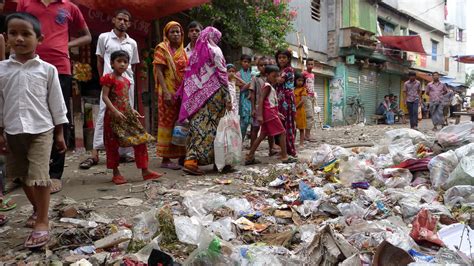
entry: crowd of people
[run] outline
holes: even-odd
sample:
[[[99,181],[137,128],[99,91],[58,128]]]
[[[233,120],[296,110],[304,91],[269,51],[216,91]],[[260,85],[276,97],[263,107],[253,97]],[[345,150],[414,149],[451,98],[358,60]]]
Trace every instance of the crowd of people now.
[[[163,28],[163,40],[156,46],[153,60],[158,112],[158,133],[156,138],[147,133],[139,119],[144,118],[134,107],[134,65],[139,63],[137,44],[127,33],[133,19],[129,11],[122,9],[116,12],[112,19],[113,29],[100,35],[97,42],[97,67],[102,88],[99,113],[95,123],[93,150],[90,157],[80,163],[79,168],[88,169],[99,163],[99,150],[105,150],[107,168],[112,170],[112,182],[118,185],[128,182],[119,169],[120,162],[135,162],[145,180],[157,179],[163,175],[149,169],[147,143],[156,143],[156,154],[162,158],[160,168],[182,170],[189,174],[204,175],[199,166],[214,164],[214,141],[220,119],[229,111],[239,115],[243,141],[249,137],[250,151],[245,158],[246,165],[258,163],[254,153],[262,141],[268,139],[270,157],[279,154],[283,163],[297,162],[296,129],[300,131],[299,145],[303,146],[305,140],[312,140],[310,128],[314,125],[314,106],[315,101],[313,68],[315,60],[307,59],[307,71],[297,72],[291,65],[291,52],[287,50],[277,51],[275,57],[242,55],[239,67],[227,63],[218,45],[223,34],[214,27],[204,27],[198,22],[191,22],[186,29],[190,43],[184,47],[185,29],[177,22],[171,21]],[[71,113],[68,109],[72,83],[69,49],[90,43],[92,38],[82,14],[77,6],[68,1],[43,0],[39,1],[20,0],[16,12],[6,17],[6,42],[0,34],[0,149],[6,156],[7,177],[21,186],[33,207],[33,212],[24,224],[33,229],[24,245],[28,248],[42,247],[50,240],[48,214],[50,194],[61,191],[66,149],[71,131]],[[185,145],[173,143],[173,130],[178,126],[187,128],[188,133]],[[9,198],[1,197],[2,210],[13,208],[17,205]],[[0,214],[0,224],[5,224],[8,218]],[[251,66],[255,62],[259,72],[253,72]],[[78,38],[70,39],[70,33],[75,33]],[[5,60],[5,52],[11,55]]]

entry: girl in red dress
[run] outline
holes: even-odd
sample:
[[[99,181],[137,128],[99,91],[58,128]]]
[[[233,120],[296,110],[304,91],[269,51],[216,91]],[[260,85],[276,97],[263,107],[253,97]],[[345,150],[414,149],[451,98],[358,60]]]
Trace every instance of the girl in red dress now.
[[[128,147],[133,146],[137,168],[142,169],[142,175],[144,180],[157,179],[163,175],[152,171],[148,170],[148,153],[146,143],[154,141],[154,138],[146,132],[138,119],[144,117],[131,107],[129,100],[128,93],[130,86],[129,80],[122,76],[128,66],[130,57],[126,51],[116,51],[111,54],[111,65],[114,72],[101,77],[102,93],[102,98],[107,107],[104,119],[104,142],[106,151],[107,163],[107,169],[113,169],[113,176],[112,181],[118,185],[128,182],[121,174],[118,167],[120,158],[118,150],[119,147]]]

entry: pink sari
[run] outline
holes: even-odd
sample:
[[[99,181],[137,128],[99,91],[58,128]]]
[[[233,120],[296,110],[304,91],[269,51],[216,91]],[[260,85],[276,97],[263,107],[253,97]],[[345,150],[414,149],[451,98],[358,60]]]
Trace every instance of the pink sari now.
[[[176,95],[182,99],[181,109],[179,115],[179,121],[183,121],[197,112],[206,102],[213,95],[223,86],[228,87],[228,81],[225,59],[221,50],[217,45],[221,38],[221,34],[215,27],[206,27],[201,33],[191,57],[190,57],[184,80]]]

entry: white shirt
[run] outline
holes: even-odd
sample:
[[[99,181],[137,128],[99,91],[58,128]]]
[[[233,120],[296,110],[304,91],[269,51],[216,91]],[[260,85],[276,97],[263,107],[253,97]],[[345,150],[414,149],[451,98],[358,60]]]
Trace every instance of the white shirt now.
[[[140,63],[137,45],[136,41],[131,38],[126,33],[126,39],[120,40],[113,30],[110,32],[103,33],[99,36],[97,45],[96,54],[100,56],[104,59],[104,70],[103,75],[105,75],[113,72],[110,62],[110,57],[113,52],[121,50],[125,51],[130,55],[130,60],[128,68],[125,73],[125,77],[132,83],[134,83],[134,77],[132,69],[132,65]]]
[[[63,97],[58,76],[58,71],[54,66],[42,60],[37,56],[23,64],[15,60],[15,56],[11,55],[9,60],[1,61],[0,64],[0,127],[3,127],[5,132],[11,135],[21,134],[25,133],[30,134],[38,134],[46,132],[52,129],[56,125],[68,123],[66,106]]]
[[[185,47],[185,51],[188,59],[190,59],[191,55],[192,55],[193,49],[191,47],[191,43],[190,43]]]

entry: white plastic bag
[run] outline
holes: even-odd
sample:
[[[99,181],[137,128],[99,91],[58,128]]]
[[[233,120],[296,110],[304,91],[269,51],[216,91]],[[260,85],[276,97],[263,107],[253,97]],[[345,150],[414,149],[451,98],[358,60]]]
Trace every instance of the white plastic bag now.
[[[469,143],[471,144],[465,145],[455,150],[456,155],[459,161],[460,160],[466,156],[474,155],[474,143]]]
[[[430,176],[431,182],[434,188],[438,189],[445,184],[450,174],[455,168],[458,164],[458,159],[454,151],[450,151],[440,154],[429,161],[428,168],[430,171]]]
[[[333,149],[330,145],[326,144],[322,144],[318,149],[316,149],[311,157],[311,161],[314,166],[318,168],[329,162],[330,162],[335,159],[335,157],[333,153]]]
[[[416,144],[420,142],[428,141],[427,140],[426,136],[422,133],[418,131],[411,129],[406,128],[402,128],[400,129],[396,129],[388,131],[385,134],[387,138],[390,142],[396,142],[397,140],[404,139],[410,139],[415,144]]]
[[[444,147],[458,147],[465,144],[469,143],[471,140],[473,132],[473,127],[474,123],[470,122],[466,122],[468,123],[463,123],[458,125],[454,125],[448,126],[442,129],[436,136],[437,139],[440,145]]]
[[[415,158],[415,147],[411,139],[405,138],[407,139],[402,139],[396,140],[389,145],[388,148],[394,162],[395,163],[400,163],[406,160],[410,159]]]
[[[444,197],[444,202],[446,206],[451,207],[459,203],[459,204],[474,207],[474,186],[468,185],[462,185],[460,186],[456,186],[452,187],[445,192]]]
[[[217,130],[216,137],[214,141],[215,164],[220,172],[226,165],[231,166],[239,165],[241,161],[242,139],[240,127],[240,117],[232,112],[230,113],[226,113],[224,117],[222,117],[219,123]]]
[[[454,186],[461,185],[474,185],[474,155],[470,155],[472,156],[467,156],[461,159],[461,160],[457,166],[449,176],[448,180],[446,181],[446,185],[444,189],[450,188]]]

